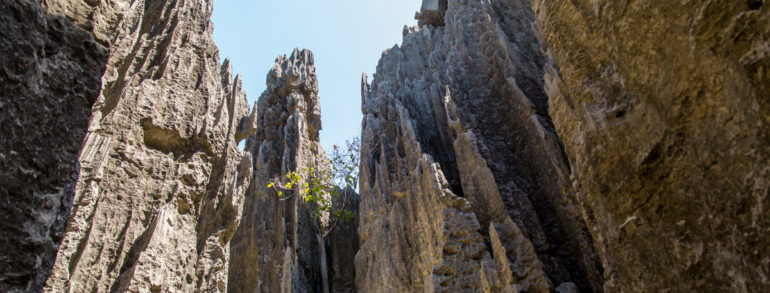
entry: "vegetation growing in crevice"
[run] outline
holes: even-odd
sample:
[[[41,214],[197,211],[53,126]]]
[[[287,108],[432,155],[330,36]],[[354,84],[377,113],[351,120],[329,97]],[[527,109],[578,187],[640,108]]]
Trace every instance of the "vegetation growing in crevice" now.
[[[267,188],[273,189],[281,200],[286,200],[295,196],[300,196],[308,205],[312,211],[313,222],[318,232],[317,236],[319,244],[319,258],[321,262],[321,274],[323,293],[329,293],[328,267],[326,258],[325,241],[342,221],[351,221],[355,216],[349,206],[358,184],[358,169],[360,158],[360,139],[356,137],[347,141],[345,146],[334,145],[332,152],[328,160],[328,169],[326,164],[305,166],[300,172],[293,171],[282,177],[275,178],[268,183]],[[316,157],[312,162],[318,163],[325,159]]]

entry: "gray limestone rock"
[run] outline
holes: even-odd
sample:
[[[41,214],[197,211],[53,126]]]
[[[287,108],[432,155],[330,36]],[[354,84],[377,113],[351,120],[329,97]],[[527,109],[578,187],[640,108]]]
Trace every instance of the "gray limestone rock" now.
[[[534,17],[527,1],[451,1],[447,3],[444,26],[427,25],[407,30],[402,44],[384,52],[371,86],[363,82],[363,111],[360,223],[361,247],[356,257],[357,288],[378,292],[403,291],[509,291],[514,290],[547,291],[564,282],[572,282],[584,291],[601,290],[602,272],[570,182],[567,161],[548,114],[548,101],[542,83],[543,66],[546,61],[533,29]]]
[[[49,0],[41,2],[13,1],[1,5],[3,82],[2,116],[4,137],[2,159],[5,172],[2,177],[3,215],[1,290],[79,292],[90,291],[195,292],[292,291],[301,292],[320,291],[317,232],[308,206],[295,198],[283,202],[266,191],[271,178],[306,165],[328,168],[328,159],[317,141],[321,126],[318,88],[311,52],[295,50],[291,57],[280,57],[268,78],[268,89],[250,111],[238,76],[234,80],[229,60],[220,65],[210,22],[212,1],[71,1]],[[353,256],[357,247],[355,224],[344,224],[334,235],[329,248],[334,292],[353,291]],[[246,138],[247,152],[238,149],[237,143]]]
[[[444,18],[447,8],[447,0],[423,0],[420,11],[414,17],[418,20],[418,24],[421,28],[424,25],[443,26],[445,22]]]
[[[321,128],[319,95],[313,56],[309,50],[295,50],[290,56],[279,56],[267,76],[267,88],[260,97],[255,108],[257,112],[256,133],[247,139],[246,148],[253,158],[253,179],[246,189],[243,217],[231,243],[228,292],[320,292],[320,279],[317,232],[308,205],[297,196],[286,198],[279,198],[274,190],[266,188],[272,179],[294,171],[301,172],[305,167],[320,166],[329,160],[318,141],[318,133]]]
[[[320,106],[313,54],[305,49],[279,58],[267,77],[267,89],[251,109],[227,59],[220,65],[211,25],[212,0],[188,1],[112,0],[8,0],[0,2],[0,286],[2,292],[316,292],[321,290],[319,248],[326,248],[332,292],[539,292],[760,291],[770,284],[769,226],[770,138],[769,69],[770,11],[765,1],[702,1],[504,0],[423,0],[416,28],[405,28],[403,43],[384,52],[371,85],[362,78],[362,138],[359,196],[354,196],[355,222],[342,224],[321,244],[309,206],[297,197],[279,198],[267,185],[272,178],[309,167],[330,168],[319,142]],[[237,147],[245,139],[246,152]]]
[[[699,291],[744,292],[763,292],[770,284],[770,206],[768,192],[770,184],[770,81],[768,74],[770,67],[770,7],[766,1],[595,1],[531,0],[543,38],[550,48],[545,80],[551,115],[559,135],[563,139],[572,169],[573,183],[605,270],[605,292],[695,292]]]
[[[327,240],[330,272],[330,292],[337,293],[352,293],[356,292],[355,281],[355,253],[359,250],[358,227],[358,208],[360,201],[360,196],[350,189],[343,191],[349,194],[350,202],[346,205],[346,209],[354,213],[355,216],[349,221],[344,221],[339,224],[331,234]],[[342,198],[338,198],[340,199],[334,203],[335,209],[342,207]],[[364,288],[360,291],[367,291]]]
[[[185,2],[169,1],[114,1],[82,2],[46,1],[49,12],[64,15],[82,27],[90,29],[109,50],[101,87],[94,87],[98,94],[79,159],[81,168],[75,191],[73,207],[51,276],[47,281],[45,292],[124,291],[225,291],[227,284],[228,244],[239,222],[245,188],[251,179],[251,155],[236,148],[237,128],[249,111],[239,77],[233,78],[229,62],[219,63],[217,48],[213,44],[210,1]]]
[[[106,50],[96,43],[90,33],[76,26],[66,19],[45,12],[38,1],[9,0],[0,2],[0,292],[39,291],[50,273],[70,210],[80,167],[78,158],[91,114],[91,106],[97,98],[106,61]]]

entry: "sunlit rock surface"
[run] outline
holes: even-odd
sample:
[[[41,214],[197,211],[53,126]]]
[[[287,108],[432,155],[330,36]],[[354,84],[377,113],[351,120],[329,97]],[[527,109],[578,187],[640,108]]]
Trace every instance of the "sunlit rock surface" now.
[[[480,291],[507,292],[524,291],[547,292],[567,282],[587,291],[601,289],[601,268],[569,179],[567,160],[550,120],[542,81],[544,58],[533,28],[534,16],[527,1],[448,1],[443,27],[430,24],[407,31],[402,44],[384,52],[371,85],[362,82],[362,111],[364,115],[362,136],[361,197],[359,231],[362,246],[356,256],[357,288],[375,292],[437,291],[441,292]]]
[[[159,1],[103,1],[94,3],[85,1],[44,1],[49,13],[62,15],[92,32],[108,51],[107,63],[86,136],[79,158],[81,168],[71,213],[51,277],[47,281],[45,292],[164,291],[224,291],[227,283],[228,244],[239,222],[245,187],[251,179],[251,156],[237,148],[236,130],[249,110],[239,78],[233,79],[230,63],[219,64],[217,47],[213,44],[210,1],[167,2]]]

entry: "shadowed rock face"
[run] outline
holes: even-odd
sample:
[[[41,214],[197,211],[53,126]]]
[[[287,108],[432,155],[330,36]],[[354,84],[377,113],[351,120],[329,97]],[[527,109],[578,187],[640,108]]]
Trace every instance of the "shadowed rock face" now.
[[[770,264],[770,215],[768,194],[770,173],[770,99],[770,57],[770,10],[767,1],[654,1],[571,1],[531,0],[544,39],[551,48],[552,63],[547,68],[545,78],[551,116],[566,147],[579,200],[584,210],[605,270],[605,290],[611,292],[698,291],[753,292],[766,290],[769,284]]]
[[[617,1],[534,1],[449,1],[445,12],[437,8],[439,1],[423,1],[419,30],[406,30],[403,45],[384,52],[371,87],[363,81],[363,145],[360,233],[362,244],[356,260],[358,287],[381,291],[499,289],[507,285],[524,286],[538,282],[517,280],[514,251],[529,251],[507,241],[517,237],[501,236],[499,226],[508,216],[540,261],[529,272],[543,271],[548,287],[560,290],[603,291],[761,291],[768,283],[768,200],[768,113],[768,44],[770,17],[765,1],[660,3]],[[460,225],[450,207],[437,199],[452,198],[449,193],[466,200],[472,212]],[[483,238],[487,249],[477,249],[465,239],[460,250],[452,246],[457,227],[467,227],[471,236]],[[495,271],[484,267],[487,252],[495,258]],[[472,261],[459,261],[467,250],[478,251]],[[509,270],[500,260],[503,253],[511,263]],[[433,172],[419,164],[437,166]],[[563,149],[554,131],[565,141]],[[546,42],[551,49],[538,47]]]
[[[361,247],[356,257],[357,287],[375,291],[420,291],[424,288],[449,292],[482,290],[501,291],[514,290],[548,291],[564,283],[574,284],[586,291],[601,289],[601,270],[570,183],[567,161],[549,118],[542,78],[545,60],[532,26],[534,17],[526,1],[448,1],[444,25],[439,27],[429,24],[407,31],[402,45],[384,52],[371,86],[363,82],[363,111],[360,223]]]
[[[416,13],[415,17],[418,21],[418,25],[422,27],[422,26],[427,24],[432,25],[437,27],[444,25],[444,16],[447,9],[447,0],[423,0],[421,7],[420,12]]]
[[[327,240],[330,274],[330,292],[337,293],[351,293],[356,292],[355,281],[355,254],[358,250],[359,246],[359,242],[357,229],[359,220],[358,213],[358,208],[360,201],[360,197],[353,189],[348,189],[343,192],[349,193],[350,201],[345,207],[356,215],[349,221],[341,221]],[[335,208],[342,207],[342,198],[334,203]],[[360,291],[365,291],[365,289],[360,289]]]
[[[96,43],[91,34],[63,18],[47,14],[36,1],[10,0],[0,2],[0,252],[0,292],[39,291],[50,272],[71,206],[79,171],[78,156],[91,114],[91,106],[98,96],[106,57],[105,49]]]

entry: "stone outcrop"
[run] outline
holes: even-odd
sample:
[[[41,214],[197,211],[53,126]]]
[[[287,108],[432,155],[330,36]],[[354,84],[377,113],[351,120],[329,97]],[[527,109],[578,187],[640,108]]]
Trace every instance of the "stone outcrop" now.
[[[106,60],[106,50],[95,41],[91,34],[63,18],[46,13],[37,1],[9,0],[0,3],[0,292],[38,291],[50,272],[69,212],[78,176],[78,157],[91,114],[91,106],[97,98]]]
[[[212,35],[212,1],[86,0],[9,0],[0,2],[0,292],[321,292],[321,251],[325,251],[331,292],[611,292],[702,291],[757,292],[769,286],[770,172],[770,104],[769,69],[770,11],[765,1],[707,1],[425,0],[417,16],[419,26],[404,29],[403,43],[384,52],[371,83],[363,76],[360,196],[353,195],[354,222],[340,224],[326,241],[319,241],[311,207],[297,196],[280,197],[266,186],[273,178],[308,167],[329,168],[328,159],[319,142],[320,106],[313,54],[304,49],[279,57],[267,77],[267,88],[250,111],[239,77],[233,78],[229,60],[221,64]]]
[[[289,57],[280,56],[267,76],[267,88],[256,104],[257,116],[256,133],[247,139],[246,148],[253,158],[254,179],[247,188],[242,220],[231,243],[228,292],[318,292],[320,288],[317,230],[313,223],[310,207],[298,196],[279,198],[274,190],[267,188],[268,183],[273,179],[294,171],[302,171],[305,167],[319,166],[328,160],[318,141],[318,133],[321,128],[319,95],[312,52],[295,50]]]
[[[371,86],[363,80],[363,137],[360,234],[362,243],[356,258],[357,287],[378,291],[482,291],[531,290],[632,292],[717,290],[735,292],[761,291],[768,284],[768,209],[768,100],[768,64],[770,17],[765,1],[656,3],[615,1],[449,1],[423,1],[418,28],[405,28],[403,44],[384,52]]]
[[[46,284],[46,292],[166,291],[225,291],[227,283],[228,244],[239,222],[245,188],[251,179],[251,155],[238,149],[236,137],[244,137],[237,129],[248,131],[250,127],[238,125],[249,121],[249,110],[239,77],[233,80],[230,62],[219,63],[217,49],[213,44],[210,1],[100,1],[44,1],[49,13],[62,15],[84,28],[89,29],[99,42],[108,47],[108,56],[101,86],[93,88],[98,93],[79,160],[81,168],[75,191],[73,207],[52,273]]]
[[[98,1],[18,1],[2,3],[3,66],[3,124],[4,146],[2,187],[4,217],[2,242],[4,249],[0,284],[2,291],[93,292],[179,292],[320,291],[317,232],[308,205],[296,198],[283,201],[265,187],[271,178],[308,166],[328,169],[328,159],[317,140],[321,125],[317,83],[311,51],[296,51],[289,57],[280,57],[268,76],[268,88],[250,113],[239,77],[233,78],[229,60],[220,65],[212,34],[211,1]],[[332,287],[336,293],[353,291],[352,259],[357,245],[355,223],[342,224],[329,242]],[[246,152],[238,148],[239,141],[246,139]]]
[[[228,292],[320,292],[322,285],[318,245],[326,245],[330,270],[329,281],[332,292],[354,292],[353,257],[357,248],[356,223],[341,223],[324,243],[319,243],[317,236],[319,232],[312,216],[312,208],[298,196],[279,197],[274,190],[266,187],[273,179],[294,171],[305,174],[307,168],[326,170],[330,168],[328,158],[319,141],[319,133],[321,129],[320,104],[313,54],[308,50],[296,50],[289,56],[279,56],[267,77],[267,88],[258,99],[251,117],[256,117],[255,133],[246,140],[246,150],[253,158],[253,179],[246,188],[242,219],[230,244],[230,254]],[[352,195],[351,210],[355,210],[358,204],[354,191],[348,190]]]
[[[448,1],[442,27],[431,23],[406,30],[402,45],[384,52],[371,86],[363,81],[362,96],[363,128],[362,132],[361,195],[359,231],[362,244],[356,258],[357,288],[375,292],[411,292],[424,290],[444,292],[475,291],[510,292],[514,290],[540,292],[575,286],[585,291],[600,290],[602,273],[570,182],[567,161],[549,118],[547,100],[542,81],[544,57],[532,26],[534,15],[526,1]]]
[[[418,21],[418,25],[421,27],[424,25],[429,24],[435,26],[443,26],[445,22],[444,18],[447,8],[447,0],[423,0],[421,7],[420,12],[416,13],[415,17]]]
[[[593,1],[531,0],[551,61],[547,67],[545,78],[551,116],[568,154],[576,191],[605,270],[605,292],[701,291],[754,292],[766,290],[770,282],[770,237],[770,216],[768,192],[770,184],[770,99],[770,57],[770,10],[767,1],[657,1],[653,3],[634,1]]]

